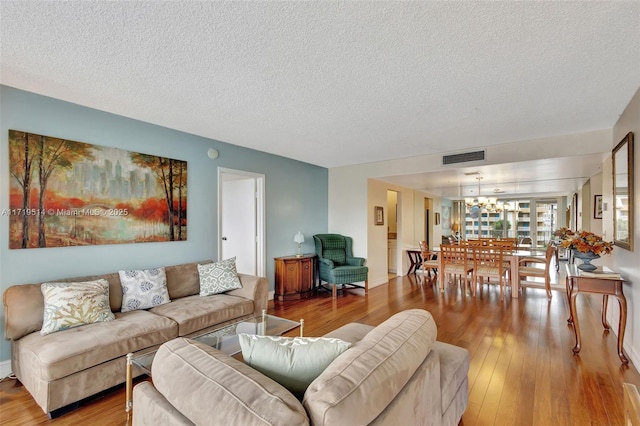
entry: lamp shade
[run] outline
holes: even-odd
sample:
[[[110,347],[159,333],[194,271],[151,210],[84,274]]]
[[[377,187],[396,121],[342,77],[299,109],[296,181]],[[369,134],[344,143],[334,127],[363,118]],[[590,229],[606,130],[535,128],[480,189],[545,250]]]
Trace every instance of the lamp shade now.
[[[299,232],[295,234],[294,238],[294,242],[300,244],[302,244],[304,241],[304,237],[302,233],[300,232]]]

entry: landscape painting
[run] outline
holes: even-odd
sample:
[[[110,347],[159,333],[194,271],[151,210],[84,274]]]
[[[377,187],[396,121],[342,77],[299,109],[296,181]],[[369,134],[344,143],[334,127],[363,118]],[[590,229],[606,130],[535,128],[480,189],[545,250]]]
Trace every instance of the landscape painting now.
[[[10,249],[18,249],[187,240],[187,162],[183,161],[20,131],[9,130],[10,190],[9,208],[1,212],[9,217],[10,235]]]

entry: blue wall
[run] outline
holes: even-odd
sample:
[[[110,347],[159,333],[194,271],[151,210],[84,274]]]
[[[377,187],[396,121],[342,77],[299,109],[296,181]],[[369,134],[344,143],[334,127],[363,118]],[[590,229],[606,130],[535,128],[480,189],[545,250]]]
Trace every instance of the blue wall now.
[[[0,216],[0,291],[12,285],[115,271],[176,264],[207,259],[217,259],[217,168],[222,167],[260,173],[266,175],[266,263],[270,289],[274,289],[274,257],[296,253],[297,247],[292,237],[299,230],[305,235],[304,252],[314,252],[312,234],[328,232],[328,169],[293,160],[185,133],[0,85],[0,210],[9,208],[8,130],[13,129],[89,143],[188,161],[188,240],[180,242],[127,244],[79,247],[9,250],[8,232],[9,224],[8,216]],[[0,351],[0,360],[10,359],[9,343],[2,340]],[[208,148],[216,148],[220,153],[219,159],[211,160],[206,156]],[[0,318],[4,329],[4,311]]]

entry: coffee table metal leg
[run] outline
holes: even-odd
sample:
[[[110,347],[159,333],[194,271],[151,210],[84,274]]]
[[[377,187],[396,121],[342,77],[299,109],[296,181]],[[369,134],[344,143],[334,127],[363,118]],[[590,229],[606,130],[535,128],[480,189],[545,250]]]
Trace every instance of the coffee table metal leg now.
[[[304,337],[304,319],[300,319],[300,337]]]
[[[129,352],[126,356],[126,404],[125,409],[127,416],[128,421],[131,417],[132,405],[133,404],[132,399],[132,358],[133,354]]]

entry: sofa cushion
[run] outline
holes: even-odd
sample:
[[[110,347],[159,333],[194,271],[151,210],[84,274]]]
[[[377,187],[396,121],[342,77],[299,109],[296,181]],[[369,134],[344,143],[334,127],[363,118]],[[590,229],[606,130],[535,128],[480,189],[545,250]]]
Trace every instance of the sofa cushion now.
[[[195,424],[228,425],[308,425],[308,420],[304,409],[298,400],[279,384],[253,369],[205,344],[184,338],[178,338],[162,345],[155,356],[152,371],[154,385],[164,398],[182,414]]]
[[[41,329],[43,323],[44,301],[41,290],[41,284],[27,284],[23,285],[14,285],[5,290],[3,296],[3,301],[5,312],[5,338],[14,341],[28,334]]]
[[[135,270],[119,271],[120,278],[123,290],[123,300],[121,310],[123,312],[142,309],[147,309],[170,302],[167,286],[167,281],[164,267],[143,270]]]
[[[158,345],[177,336],[177,325],[172,320],[158,316],[146,311],[134,311],[126,313],[116,313],[114,321],[95,323],[65,330],[43,336],[38,333],[32,333],[15,342],[23,371],[27,371],[46,381],[52,381],[136,351]]]
[[[341,355],[315,380],[311,383],[304,396],[303,403],[313,424],[367,424],[373,421],[395,397],[412,376],[428,355],[436,339],[436,326],[431,314],[423,310],[414,309],[401,312],[393,316],[367,334],[363,339]]]
[[[5,339],[16,340],[34,331],[40,330],[43,324],[44,308],[44,299],[41,292],[41,284],[25,284],[10,286],[3,294],[3,302],[5,309]],[[110,308],[114,313],[120,310],[122,299],[122,289],[118,273],[111,274],[96,275],[81,277],[61,279],[57,279],[56,282],[67,282],[94,281],[100,279],[106,279],[109,283],[109,296]]]
[[[223,261],[207,264],[197,265],[200,282],[200,296],[209,296],[240,288],[242,287],[236,268],[236,258],[234,257]]]
[[[189,296],[174,300],[170,303],[155,307],[149,311],[151,312],[171,319],[178,324],[178,336],[187,336],[210,326],[252,314],[254,311],[253,301],[241,297],[224,294],[219,294],[206,297],[200,297],[199,295]]]
[[[205,264],[212,263],[211,259],[195,263],[189,263],[165,267],[165,271],[167,280],[167,285],[169,296],[171,300],[188,296],[199,294],[200,288],[199,274],[197,267],[198,264]]]
[[[301,337],[263,336],[243,333],[239,335],[239,342],[242,349],[242,355],[245,363],[281,384],[295,395],[301,397],[311,382],[320,375],[335,358],[348,349],[351,344],[335,338]]]
[[[65,283],[42,283],[41,288],[45,303],[43,325],[40,333],[44,335],[61,330],[97,322],[110,321],[116,319],[109,306],[109,284],[107,280],[101,279],[97,281]]]
[[[349,323],[330,332],[324,335],[323,337],[334,338],[338,339],[354,344],[360,341],[371,331],[375,328],[375,327],[364,324],[358,323]]]

